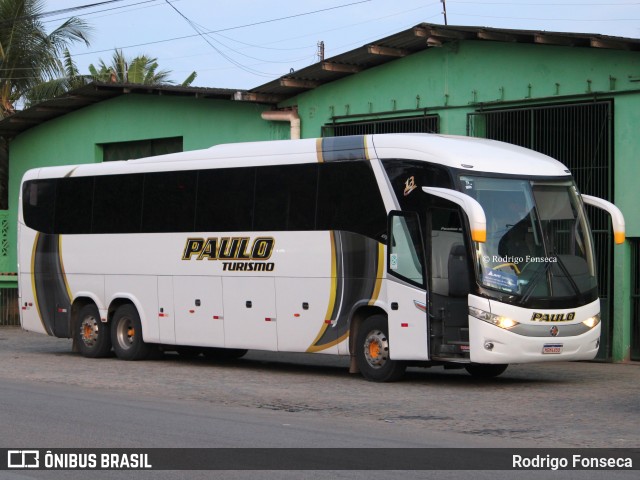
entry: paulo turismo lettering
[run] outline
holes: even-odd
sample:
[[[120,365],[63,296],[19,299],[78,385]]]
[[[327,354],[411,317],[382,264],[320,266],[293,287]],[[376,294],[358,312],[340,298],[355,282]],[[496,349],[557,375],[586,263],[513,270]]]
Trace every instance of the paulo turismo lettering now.
[[[574,453],[571,457],[544,455],[525,456],[514,454],[512,457],[512,468],[517,469],[546,469],[550,470],[569,469],[633,469],[633,462],[632,458],[626,457],[588,457]]]
[[[222,261],[223,271],[242,271],[246,272],[273,271],[275,267],[274,262],[268,262],[274,250],[275,239],[271,237],[257,237],[252,241],[250,237],[221,237],[197,238],[189,237],[186,241],[183,251],[182,260],[186,261],[193,260],[200,261],[204,260],[213,261]]]
[[[558,322],[571,321],[575,319],[575,312],[563,313],[554,313],[556,314],[549,313],[533,312],[531,319],[531,321],[548,322]]]

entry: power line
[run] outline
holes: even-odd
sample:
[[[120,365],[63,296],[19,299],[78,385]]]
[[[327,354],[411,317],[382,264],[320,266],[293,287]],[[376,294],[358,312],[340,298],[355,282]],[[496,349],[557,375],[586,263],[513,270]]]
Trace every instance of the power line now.
[[[269,78],[273,76],[265,72],[261,72],[241,64],[227,55],[215,46],[205,35],[201,30],[201,28],[174,6],[169,0],[165,0],[166,3],[185,20],[198,35],[221,56],[234,65],[248,73]]]
[[[616,3],[608,2],[604,3],[600,2],[595,3],[587,2],[568,3],[548,2],[522,2],[514,3],[513,1],[509,2],[477,1],[453,0],[449,0],[450,3],[460,4],[483,5],[507,5],[516,7],[525,6],[571,6],[575,7],[586,6],[627,6],[640,5],[640,2],[624,3]]]
[[[15,23],[17,21],[33,19],[65,14],[70,13],[81,10],[103,5],[122,2],[126,0],[105,0],[105,1],[73,7],[45,12],[40,13],[36,13],[32,15],[28,15],[0,21],[0,25],[11,24]],[[156,0],[149,0],[154,1]]]
[[[211,34],[218,34],[222,32],[239,29],[296,18],[347,7],[359,4],[370,2],[372,0],[362,0],[345,4],[287,16],[274,18],[248,24],[244,24],[215,30],[203,30],[203,27],[198,28],[192,21],[185,16],[169,1],[165,0],[180,16],[184,18],[197,33],[192,35],[187,35],[165,39],[118,47],[115,49],[123,49],[134,48],[151,45],[192,38],[200,36],[215,50],[223,57],[235,65],[242,69],[243,66],[210,43],[204,36],[208,36]],[[109,52],[114,48],[106,49],[74,54],[74,57]],[[255,70],[252,72],[248,72],[258,75],[271,77],[275,76]]]
[[[156,5],[150,5],[150,7],[157,6],[157,2],[160,0],[143,0],[138,2],[125,5],[98,10],[81,14],[74,16],[80,17],[99,13],[111,11],[124,9],[129,7],[133,7],[139,5],[151,3],[156,3]],[[43,23],[50,23],[60,21],[60,19],[53,19],[49,20]],[[95,5],[90,5],[85,7],[88,8]],[[123,0],[114,0],[117,1],[125,1]],[[99,6],[101,4],[94,4]],[[104,3],[110,3],[108,2],[101,2]]]

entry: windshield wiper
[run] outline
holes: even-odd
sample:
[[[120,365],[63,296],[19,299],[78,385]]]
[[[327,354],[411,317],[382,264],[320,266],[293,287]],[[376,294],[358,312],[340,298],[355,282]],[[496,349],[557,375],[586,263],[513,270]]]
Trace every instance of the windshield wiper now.
[[[559,266],[576,294],[576,295],[580,296],[581,292],[575,281],[569,272],[564,262],[561,258],[557,253],[558,252],[553,251],[552,253],[555,257]]]
[[[522,304],[526,303],[533,293],[534,290],[541,278],[544,278],[551,265],[551,261],[544,264],[544,267],[536,271],[525,288],[519,302],[517,303]]]

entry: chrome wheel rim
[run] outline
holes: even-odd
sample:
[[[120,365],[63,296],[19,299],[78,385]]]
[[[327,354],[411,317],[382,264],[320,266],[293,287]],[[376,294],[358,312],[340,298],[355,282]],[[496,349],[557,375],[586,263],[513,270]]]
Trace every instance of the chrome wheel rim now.
[[[122,349],[126,350],[132,347],[135,341],[135,329],[133,323],[131,319],[127,317],[121,319],[118,323],[116,330],[116,340],[118,344]]]
[[[364,343],[364,356],[369,366],[376,369],[382,368],[387,363],[389,355],[389,348],[387,336],[385,333],[380,330],[372,330],[367,336]]]
[[[81,339],[84,344],[88,347],[94,347],[98,340],[99,336],[99,323],[97,319],[92,315],[88,315],[83,318],[80,327],[81,335]]]

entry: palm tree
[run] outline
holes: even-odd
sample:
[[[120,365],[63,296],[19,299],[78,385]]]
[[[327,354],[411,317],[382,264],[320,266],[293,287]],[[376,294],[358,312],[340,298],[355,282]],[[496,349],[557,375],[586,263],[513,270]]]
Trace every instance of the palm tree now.
[[[85,22],[74,16],[48,34],[40,19],[44,9],[44,0],[0,0],[0,118],[15,112],[15,102],[24,97],[28,91],[36,85],[64,75],[64,66],[59,59],[71,43],[82,42],[88,45],[89,28]]]
[[[68,49],[64,51],[63,63],[63,72],[64,76],[47,81],[33,86],[25,95],[25,107],[29,107],[36,104],[62,95],[68,91],[90,84],[93,78],[89,75],[82,75],[79,71],[75,62],[74,62]]]
[[[152,85],[172,84],[173,82],[169,79],[170,71],[164,70],[158,70],[157,58],[152,58],[146,55],[141,55],[137,56],[131,60],[127,60],[122,50],[115,50],[110,65],[107,65],[101,58],[97,69],[92,63],[89,67],[90,74],[93,79],[100,82],[109,83],[137,84]],[[197,76],[195,70],[181,84],[181,86],[189,86]]]

